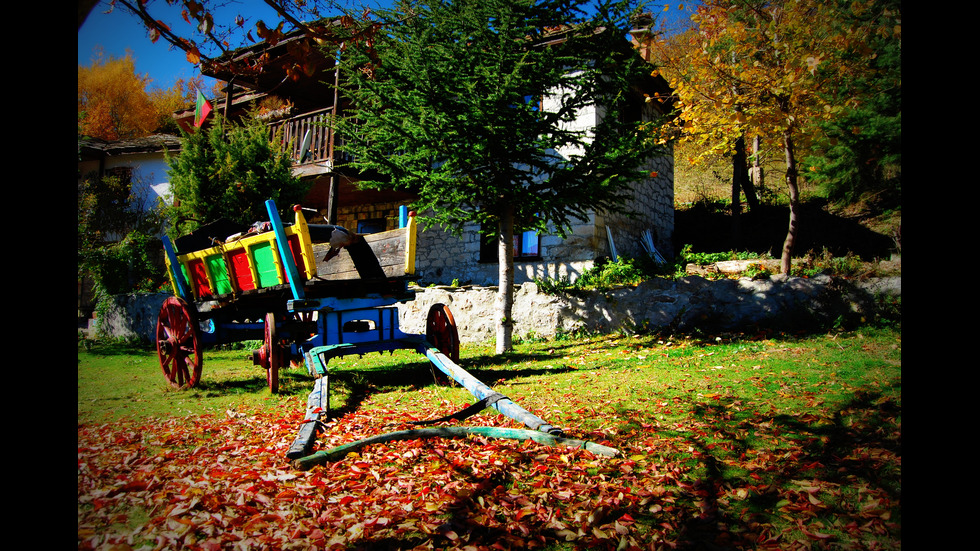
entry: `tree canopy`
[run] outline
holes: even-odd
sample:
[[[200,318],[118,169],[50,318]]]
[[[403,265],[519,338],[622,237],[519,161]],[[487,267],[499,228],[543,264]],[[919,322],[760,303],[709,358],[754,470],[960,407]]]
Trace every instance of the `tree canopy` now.
[[[871,104],[870,87],[860,88],[855,83],[872,76],[882,37],[900,45],[900,7],[892,0],[870,0],[863,2],[804,0],[704,0],[695,15],[696,29],[684,35],[673,64],[666,69],[678,96],[684,139],[695,141],[707,152],[732,153],[738,140],[748,135],[762,136],[768,143],[780,143],[785,157],[787,190],[790,204],[790,222],[782,257],[782,271],[788,273],[797,227],[796,209],[800,153],[810,151],[821,134],[821,126],[843,122],[842,115]],[[900,90],[900,73],[896,83]]]
[[[629,43],[633,6],[628,2],[589,2],[585,0],[459,0],[401,2],[394,11],[377,13],[360,28],[343,53],[345,94],[353,100],[354,112],[338,125],[351,139],[347,146],[359,169],[382,176],[364,185],[412,190],[418,194],[417,209],[423,221],[458,233],[464,224],[476,222],[497,237],[500,296],[497,351],[510,349],[510,294],[513,281],[513,236],[515,228],[565,234],[574,219],[585,220],[591,209],[622,209],[630,185],[645,176],[640,165],[657,149],[650,132],[641,131],[641,122],[629,113],[631,92],[651,70]],[[575,119],[591,109],[598,112],[589,124],[575,127]]]
[[[176,126],[171,114],[192,102],[189,83],[180,80],[167,90],[151,86],[152,81],[147,75],[137,75],[131,53],[119,58],[97,53],[90,66],[78,66],[78,125],[79,135],[103,139],[109,141],[142,137],[162,130],[176,132]]]
[[[223,218],[245,225],[268,218],[263,205],[268,198],[274,200],[282,212],[288,212],[291,207],[302,200],[308,185],[292,175],[291,160],[278,141],[272,139],[266,126],[259,121],[247,120],[241,123],[230,122],[217,114],[207,127],[191,132],[182,132],[181,153],[175,157],[168,157],[170,184],[174,203],[165,210],[171,224],[170,232],[174,237],[182,235],[204,224]]]

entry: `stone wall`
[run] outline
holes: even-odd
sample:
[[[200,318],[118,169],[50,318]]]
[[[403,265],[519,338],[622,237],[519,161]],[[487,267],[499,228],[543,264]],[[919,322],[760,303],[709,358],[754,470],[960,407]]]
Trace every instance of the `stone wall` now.
[[[128,339],[137,339],[150,343],[155,342],[156,324],[162,304],[170,294],[166,293],[117,294],[112,297],[113,304],[100,318],[90,320],[86,333],[91,338],[95,338],[98,332],[103,331],[112,337]]]
[[[590,292],[573,295],[550,295],[539,292],[535,283],[526,283],[516,287],[513,315],[515,338],[553,338],[563,333],[653,330],[698,331],[707,332],[748,330],[767,327],[788,330],[828,326],[841,321],[858,323],[875,315],[875,295],[901,296],[901,277],[856,282],[828,277],[800,278],[777,275],[765,280],[740,279],[710,280],[694,276],[671,280],[651,280],[635,287],[628,287],[602,292]],[[421,290],[415,300],[399,306],[402,331],[415,334],[422,334],[428,308],[437,303],[447,304],[453,313],[462,341],[488,343],[496,337],[494,319],[496,288],[462,288],[435,287]]]
[[[669,259],[673,254],[674,204],[673,160],[672,155],[650,159],[645,167],[650,177],[640,182],[632,189],[633,195],[630,203],[640,211],[634,216],[616,213],[605,215],[598,225],[604,229],[607,225],[611,231],[617,254],[631,258],[639,258],[646,254],[641,244],[642,234],[649,230],[655,246],[663,257]]]
[[[539,260],[515,260],[515,283],[520,284],[532,281],[536,278],[547,279],[569,278],[572,282],[592,266],[599,257],[612,257],[607,230],[608,225],[618,255],[633,258],[646,254],[641,244],[643,233],[649,230],[659,252],[666,258],[671,258],[674,226],[672,157],[658,157],[647,162],[649,177],[637,183],[632,189],[632,197],[628,206],[636,215],[590,212],[586,220],[574,220],[569,233],[564,239],[555,233],[541,235]],[[496,285],[498,278],[498,263],[480,261],[480,236],[477,224],[467,224],[458,238],[437,226],[418,230],[417,243],[416,272],[423,283],[448,285],[455,280],[461,283],[482,286]]]
[[[658,279],[633,287],[571,295],[550,295],[539,292],[535,283],[525,283],[515,287],[514,317],[516,338],[550,338],[579,331],[592,332],[654,330],[718,332],[748,330],[767,327],[783,330],[818,328],[842,321],[860,323],[875,315],[875,295],[901,296],[901,277],[871,279],[858,282],[825,276],[802,278],[777,275],[764,280],[740,279],[708,280],[697,275],[674,280]],[[434,303],[447,304],[453,313],[462,342],[489,343],[495,338],[495,312],[496,287],[452,287],[438,286],[418,290],[414,300],[398,305],[401,330],[409,334],[424,334],[427,312]],[[158,311],[167,294],[121,295],[114,298],[116,306],[101,323],[109,324],[111,334],[118,337],[138,337],[152,343]]]

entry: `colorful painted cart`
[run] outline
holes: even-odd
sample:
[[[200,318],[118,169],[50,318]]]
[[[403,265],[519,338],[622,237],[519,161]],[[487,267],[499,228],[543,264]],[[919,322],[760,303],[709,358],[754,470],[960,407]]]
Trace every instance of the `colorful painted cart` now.
[[[252,355],[253,363],[266,369],[269,391],[278,392],[280,369],[303,362],[316,383],[308,401],[307,419],[288,455],[295,459],[309,452],[320,416],[329,415],[329,360],[343,355],[412,349],[429,358],[433,376],[447,376],[467,388],[486,407],[491,407],[535,430],[558,435],[560,430],[496,393],[459,367],[459,338],[453,315],[446,305],[436,304],[428,311],[425,335],[405,334],[399,327],[397,303],[415,299],[408,285],[414,276],[416,226],[414,217],[403,214],[400,229],[360,237],[339,226],[308,224],[299,205],[295,207],[293,224],[284,225],[272,200],[265,202],[269,220],[245,229],[219,220],[173,242],[164,238],[164,248],[174,295],[163,302],[155,333],[160,364],[167,381],[177,389],[196,386],[202,374],[204,347],[248,340],[263,341]]]

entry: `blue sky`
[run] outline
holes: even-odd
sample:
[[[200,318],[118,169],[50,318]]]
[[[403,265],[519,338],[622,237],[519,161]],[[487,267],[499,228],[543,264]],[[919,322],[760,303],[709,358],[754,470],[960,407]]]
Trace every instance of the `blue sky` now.
[[[183,51],[172,47],[162,38],[155,43],[151,42],[142,23],[123,8],[109,9],[108,2],[102,0],[94,7],[78,32],[78,65],[89,66],[94,58],[96,48],[101,48],[108,56],[123,57],[127,51],[132,51],[137,73],[148,74],[152,80],[151,85],[169,89],[178,78],[186,80],[199,74],[198,68],[188,62]],[[264,18],[271,22],[277,20],[273,12],[260,0],[238,0],[230,9],[232,18],[239,10],[258,20]],[[179,10],[171,8],[162,0],[157,0],[148,8],[152,14],[160,13],[165,17],[159,17],[177,32],[188,26],[179,16]]]
[[[197,68],[186,61],[184,52],[172,47],[162,39],[155,43],[150,41],[141,22],[121,8],[117,8],[108,13],[108,3],[103,0],[93,8],[85,22],[78,32],[78,65],[89,66],[95,55],[95,48],[100,47],[108,55],[123,57],[127,51],[132,51],[137,73],[148,74],[152,81],[150,85],[169,89],[178,78],[186,79],[199,75]],[[234,0],[226,12],[229,21],[239,12],[253,23],[260,18],[269,22],[279,21],[274,13],[262,0]],[[179,10],[172,9],[162,0],[155,0],[151,5],[151,13],[165,14],[161,18],[176,30],[188,26],[179,16]],[[661,11],[663,3],[658,1],[655,6],[649,9],[659,17],[680,15],[675,6],[665,13]],[[390,0],[375,0],[361,3],[389,5]],[[206,83],[205,91],[211,86]]]

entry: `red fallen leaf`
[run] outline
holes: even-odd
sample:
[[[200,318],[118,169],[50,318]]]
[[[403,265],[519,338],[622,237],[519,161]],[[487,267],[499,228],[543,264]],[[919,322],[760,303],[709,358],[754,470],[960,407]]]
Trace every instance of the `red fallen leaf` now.
[[[116,493],[127,492],[142,491],[146,490],[150,485],[146,482],[142,481],[133,481],[135,482],[130,482],[119,487],[113,492],[113,496]]]
[[[821,540],[831,539],[833,537],[831,534],[827,534],[819,532],[811,532],[806,529],[801,522],[797,522],[800,531],[810,539]]]
[[[536,510],[532,507],[528,507],[522,509],[518,511],[516,515],[516,519],[519,520],[523,519],[524,517],[531,516],[536,514]]]

